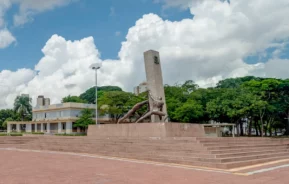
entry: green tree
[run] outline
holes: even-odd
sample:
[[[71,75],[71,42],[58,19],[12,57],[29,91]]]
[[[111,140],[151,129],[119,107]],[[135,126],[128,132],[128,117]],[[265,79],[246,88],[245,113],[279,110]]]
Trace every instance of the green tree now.
[[[285,128],[286,130],[285,135],[289,135],[289,79],[286,79],[281,82],[279,86],[279,93],[280,107],[280,111],[278,112],[282,112],[283,116],[284,115],[286,116],[281,118],[284,119],[286,119]]]
[[[62,99],[62,103],[74,102],[75,103],[87,103],[87,101],[80,98],[81,97],[76,96],[72,96],[68,95],[70,96],[65,97]]]
[[[234,78],[230,78],[223,80],[219,81],[217,84],[217,88],[236,88],[240,87],[243,83],[254,80],[257,81],[262,80],[264,79],[252,76],[245,76],[247,77]]]
[[[108,92],[104,92],[103,96],[100,97],[98,101],[98,109],[99,107],[101,113],[104,114],[109,114],[112,119],[113,119],[115,123],[137,103],[144,100],[143,98],[134,95],[134,94],[126,92],[118,91],[112,91]]]
[[[31,120],[32,108],[31,102],[32,100],[31,98],[27,96],[24,96],[20,95],[22,96],[17,96],[14,102],[14,111],[18,113],[19,113],[20,116],[22,121],[27,120]]]
[[[83,130],[87,130],[88,126],[92,124],[95,124],[95,121],[93,119],[93,113],[91,109],[83,109],[81,112],[81,116],[79,118],[74,124],[73,126],[76,127],[78,127],[82,129]]]
[[[80,96],[81,99],[86,101],[91,104],[95,104],[95,96],[96,90],[95,92],[95,87],[93,87],[89,89],[82,94]],[[103,87],[98,87],[98,98],[100,98],[103,94],[103,92],[114,91],[122,91],[122,89],[120,87],[116,86],[101,86]]]
[[[5,130],[7,127],[7,123],[10,121],[14,121],[13,118],[10,117],[8,118],[3,122],[2,126]]]
[[[175,120],[179,122],[196,123],[200,122],[200,120],[203,116],[203,109],[202,105],[193,100],[189,100],[181,106],[176,109],[174,113],[175,114],[174,116]]]

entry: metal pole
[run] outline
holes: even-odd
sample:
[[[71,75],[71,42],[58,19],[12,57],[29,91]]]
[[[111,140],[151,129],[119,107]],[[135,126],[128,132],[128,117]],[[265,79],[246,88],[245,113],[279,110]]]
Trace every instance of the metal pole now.
[[[95,69],[95,99],[96,107],[95,112],[95,116],[96,126],[98,124],[97,119],[98,115],[97,111],[98,113],[97,108],[97,69]]]

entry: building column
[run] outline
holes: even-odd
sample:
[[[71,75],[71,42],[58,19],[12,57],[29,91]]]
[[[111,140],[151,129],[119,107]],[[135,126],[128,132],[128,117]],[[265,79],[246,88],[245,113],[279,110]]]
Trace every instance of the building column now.
[[[42,122],[41,125],[41,132],[44,132],[44,126]]]
[[[26,124],[26,132],[31,132],[32,130],[32,124]]]
[[[10,133],[11,131],[11,124],[7,124],[7,133]]]
[[[16,124],[16,132],[21,132],[20,128],[20,124]]]
[[[50,123],[47,123],[47,133],[50,133]]]
[[[77,133],[81,133],[80,127],[77,127]]]
[[[71,134],[72,132],[72,122],[66,122],[66,134]]]
[[[37,129],[37,123],[35,123],[35,128],[34,132],[35,132],[39,131]]]
[[[62,133],[62,123],[60,121],[58,124],[58,133]]]

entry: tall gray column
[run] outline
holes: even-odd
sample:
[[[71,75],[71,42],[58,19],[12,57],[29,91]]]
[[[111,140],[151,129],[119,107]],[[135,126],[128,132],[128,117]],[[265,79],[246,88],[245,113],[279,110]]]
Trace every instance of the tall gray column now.
[[[34,126],[35,126],[34,132],[35,132],[39,131],[37,129],[37,124],[36,122]]]
[[[147,81],[148,85],[148,89],[149,89],[153,97],[156,98],[161,97],[163,102],[164,102],[163,111],[166,115],[167,113],[166,101],[165,97],[163,81],[161,65],[159,52],[153,50],[149,50],[144,53],[144,58],[146,74]],[[159,116],[153,115],[151,117],[151,122],[163,122],[164,117],[160,120]],[[152,104],[153,104],[151,99],[148,100],[150,100],[151,110],[152,108]]]
[[[47,123],[47,133],[50,133],[50,123]]]
[[[20,124],[16,124],[16,130],[17,132],[21,132],[20,128]]]
[[[10,133],[11,131],[12,124],[11,126],[11,124],[7,124],[7,133]]]
[[[41,132],[44,132],[44,126],[42,122],[41,125]]]
[[[26,124],[26,132],[32,132],[32,124]]]
[[[72,122],[66,122],[66,134],[71,134],[72,132]]]
[[[60,121],[58,124],[58,133],[62,133],[62,123]]]

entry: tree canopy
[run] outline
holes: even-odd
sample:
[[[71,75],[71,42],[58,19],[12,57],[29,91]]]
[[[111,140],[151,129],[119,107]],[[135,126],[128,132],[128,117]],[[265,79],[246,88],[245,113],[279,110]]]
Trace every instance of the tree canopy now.
[[[86,130],[90,124],[95,124],[95,121],[91,118],[93,118],[93,113],[91,109],[83,109],[81,112],[81,116],[79,118],[74,124],[73,126],[76,127],[78,127],[84,130]]]
[[[289,134],[289,79],[284,80],[272,78],[263,78],[251,76],[245,77],[231,78],[220,81],[215,87],[205,88],[201,88],[191,80],[181,83],[173,85],[164,85],[169,120],[172,122],[197,123],[209,123],[211,120],[222,123],[234,123],[239,127],[243,127],[243,122],[248,122],[248,126],[246,130],[239,128],[238,134],[242,135],[246,133],[251,135],[253,130],[258,135],[272,135],[285,129],[288,136]],[[109,114],[115,122],[132,108],[137,103],[148,99],[147,93],[143,93],[137,96],[132,93],[125,92],[120,88],[116,86],[99,87],[98,98],[98,105],[99,111],[103,114]],[[8,119],[13,120],[23,120],[31,118],[31,105],[29,105],[31,100],[27,97],[20,96],[15,99],[14,110],[0,110],[0,126]],[[79,96],[68,96],[63,98],[63,102],[95,103],[95,87],[88,89],[88,90]],[[93,123],[88,111],[79,123],[84,129],[89,123]],[[136,118],[140,116],[146,111],[146,107],[141,108],[132,118]],[[88,124],[83,123],[87,120]]]
[[[27,120],[31,120],[32,111],[32,107],[31,102],[32,104],[32,99],[28,96],[20,95],[22,96],[17,96],[14,103],[14,111],[18,113],[21,117],[22,121]]]
[[[72,96],[68,95],[70,96],[65,97],[62,99],[62,103],[74,102],[75,103],[87,103],[87,101],[80,98],[81,97],[76,96]]]
[[[98,99],[98,106],[102,114],[109,114],[114,121],[115,122],[126,113],[137,103],[145,99],[142,98],[144,97],[133,95],[135,94],[131,93],[120,91],[107,91],[109,92],[104,92],[102,96]]]
[[[80,98],[81,99],[91,104],[95,104],[95,96],[96,92],[95,87],[93,87],[89,89],[79,96]],[[102,87],[98,87],[98,98],[100,98],[103,94],[103,92],[114,91],[122,91],[122,89],[120,87],[116,86],[100,86]]]

